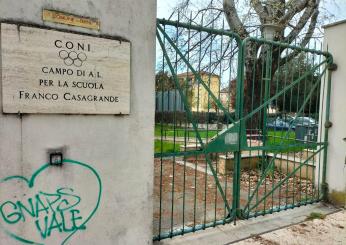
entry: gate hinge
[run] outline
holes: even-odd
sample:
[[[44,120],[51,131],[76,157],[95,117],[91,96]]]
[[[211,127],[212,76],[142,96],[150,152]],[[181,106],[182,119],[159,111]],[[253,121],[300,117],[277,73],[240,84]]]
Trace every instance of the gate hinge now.
[[[325,128],[331,128],[333,125],[334,124],[330,121],[326,121],[324,125]]]
[[[337,64],[333,63],[328,65],[328,70],[331,71],[336,71],[338,67]]]

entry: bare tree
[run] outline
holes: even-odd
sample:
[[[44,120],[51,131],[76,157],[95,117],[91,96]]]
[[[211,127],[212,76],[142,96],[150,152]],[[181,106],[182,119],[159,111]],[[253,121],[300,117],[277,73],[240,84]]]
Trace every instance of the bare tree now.
[[[249,36],[257,30],[263,32],[265,25],[275,25],[277,28],[274,40],[279,40],[284,42],[291,43],[298,39],[300,42],[299,46],[305,46],[313,36],[315,29],[319,26],[318,17],[321,8],[320,3],[321,0],[201,0],[180,0],[173,11],[170,18],[180,15],[180,20],[190,21],[190,13],[193,11],[192,22],[196,21],[199,17],[203,15],[205,24],[213,22],[216,27],[221,27],[220,21],[225,17],[229,26],[230,30],[240,35],[243,39]]]
[[[271,27],[274,31],[273,40],[305,47],[311,39],[319,36],[321,23],[318,18],[321,8],[320,0],[181,0],[178,3],[171,16],[173,18],[179,16],[179,20],[199,24],[201,17],[206,26],[217,28],[226,28],[223,23],[224,19],[227,21],[230,31],[237,33],[243,39],[252,36],[265,37],[266,27]],[[254,108],[261,104],[261,94],[252,91],[260,91],[263,84],[263,66],[266,66],[266,60],[268,49],[254,42],[248,42],[246,47],[245,62],[244,93],[244,113],[247,113]],[[290,61],[299,54],[297,52],[277,47],[270,50],[272,61],[270,65],[270,79],[273,79],[275,73],[279,67]],[[225,55],[217,54],[218,59],[212,59],[221,63],[221,59],[226,60],[236,53],[234,51],[228,52],[224,48]],[[206,36],[201,40],[205,45],[203,50],[207,50],[207,45],[213,36]],[[234,95],[235,88],[235,78],[230,76],[229,80],[232,85],[231,91]],[[217,63],[207,65],[217,67]],[[195,42],[195,46],[202,45]]]
[[[318,22],[319,8],[320,0],[269,0],[265,1],[255,0],[251,0],[250,5],[258,19],[259,28],[262,38],[265,34],[266,28],[271,27],[274,31],[273,40],[284,42],[290,44],[294,43],[301,46],[305,47],[309,42],[313,36],[316,27]],[[295,51],[289,52],[285,49],[275,48],[271,51],[272,63],[267,65],[267,53],[265,49],[261,50],[261,54],[256,56],[261,46],[254,43],[249,43],[247,49],[245,64],[244,95],[244,108],[245,114],[262,103],[261,99],[264,95],[255,91],[264,91],[263,72],[262,67],[270,65],[270,76],[265,79],[273,79],[275,73],[279,66],[291,61],[299,53]],[[234,0],[223,0],[223,7],[224,13],[231,30],[239,34],[243,38],[250,37],[250,32],[243,21],[242,22],[237,12]],[[262,124],[257,122],[257,118],[255,117],[255,124],[260,126]]]

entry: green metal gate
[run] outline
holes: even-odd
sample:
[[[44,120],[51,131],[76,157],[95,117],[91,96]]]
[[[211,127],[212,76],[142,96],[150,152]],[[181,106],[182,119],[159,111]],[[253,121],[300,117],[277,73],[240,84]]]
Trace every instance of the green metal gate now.
[[[157,37],[158,51],[156,83],[154,208],[154,241],[244,219],[316,202],[324,198],[326,187],[325,176],[328,132],[330,81],[329,69],[332,63],[332,55],[317,50],[316,42],[312,48],[303,48],[292,45],[253,38],[242,39],[234,33],[214,27],[214,22],[201,19],[201,25],[164,20],[157,20]]]

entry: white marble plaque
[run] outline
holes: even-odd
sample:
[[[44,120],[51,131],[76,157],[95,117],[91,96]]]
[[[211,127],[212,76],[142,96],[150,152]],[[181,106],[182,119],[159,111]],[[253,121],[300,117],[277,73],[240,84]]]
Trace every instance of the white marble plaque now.
[[[129,114],[130,110],[130,43],[121,41],[71,33],[2,23],[1,28],[1,43],[2,97],[3,113],[51,113],[74,114]]]

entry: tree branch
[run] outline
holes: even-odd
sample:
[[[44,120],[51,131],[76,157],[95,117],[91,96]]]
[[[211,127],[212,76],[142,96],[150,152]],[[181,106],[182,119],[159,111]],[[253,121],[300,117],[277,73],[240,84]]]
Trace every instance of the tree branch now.
[[[292,43],[292,41],[296,39],[298,35],[302,30],[306,24],[309,19],[312,18],[313,15],[316,14],[316,10],[317,10],[317,14],[315,24],[314,22],[314,26],[316,26],[317,18],[319,12],[318,11],[319,0],[318,1],[314,0],[310,0],[308,5],[303,14],[300,18],[297,24],[285,39],[285,42]]]
[[[312,17],[311,18],[310,24],[308,28],[308,30],[300,44],[301,47],[305,47],[309,42],[314,32],[315,26],[316,28],[317,19],[319,12],[318,8],[316,8],[313,13]],[[301,51],[296,50],[291,53],[287,55],[281,59],[280,65],[282,65],[288,62],[298,55],[299,51],[300,53]]]
[[[260,20],[262,24],[266,23],[266,21],[268,18],[268,14],[267,12],[259,0],[251,0],[250,5],[251,3],[251,7],[252,6],[259,17]]]
[[[249,34],[245,28],[243,24],[240,20],[239,16],[235,7],[234,0],[223,0],[223,6],[226,18],[229,25],[232,31],[239,34],[241,38],[245,38],[250,35]]]
[[[309,1],[310,3],[312,2],[316,2],[314,1],[315,0],[296,0],[291,2],[288,7],[288,10],[285,15],[281,18],[280,17],[279,24],[282,25],[286,25],[294,16],[295,15],[300,12],[307,6],[308,2]]]

